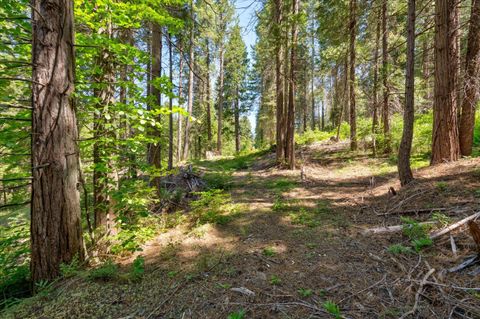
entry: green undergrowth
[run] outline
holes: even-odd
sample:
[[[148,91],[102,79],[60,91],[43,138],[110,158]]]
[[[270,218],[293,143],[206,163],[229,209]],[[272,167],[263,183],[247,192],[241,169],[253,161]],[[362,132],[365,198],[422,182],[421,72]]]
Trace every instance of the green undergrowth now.
[[[191,213],[191,218],[195,226],[207,224],[225,225],[240,215],[240,206],[232,201],[231,195],[223,190],[219,189],[213,189],[201,192],[194,193],[198,198],[190,203]]]
[[[19,300],[17,299],[30,295],[30,284],[29,280],[30,274],[29,266],[30,256],[29,227],[29,222],[21,213],[15,217],[10,213],[0,225],[0,309],[7,307]]]
[[[304,206],[300,204],[299,200],[295,199],[287,199],[280,195],[276,195],[272,208],[272,212],[284,213],[288,216],[292,224],[296,225],[309,227],[312,228],[320,226],[348,227],[349,223],[341,214],[332,209],[330,202],[326,200],[319,200],[314,207]]]
[[[423,114],[416,114],[414,124],[414,134],[412,144],[412,168],[416,168],[423,167],[428,165],[431,152],[432,132],[433,114],[431,111]],[[382,133],[374,135],[372,132],[372,119],[360,117],[357,120],[357,139],[368,149],[372,148],[374,137],[376,140],[376,145],[379,152],[383,149],[386,142]],[[316,142],[326,141],[337,135],[337,128],[324,131],[316,130],[308,130],[301,134],[296,134],[296,142],[300,145],[307,145]],[[392,154],[396,154],[398,150],[402,136],[403,124],[403,118],[401,114],[396,114],[392,116],[390,125],[391,131],[391,143],[393,150]],[[480,114],[476,114],[476,123],[474,131],[474,149],[473,156],[480,156]],[[339,140],[345,140],[349,138],[350,134],[350,127],[348,123],[344,122],[340,125]],[[396,166],[397,159],[396,155],[390,158]]]

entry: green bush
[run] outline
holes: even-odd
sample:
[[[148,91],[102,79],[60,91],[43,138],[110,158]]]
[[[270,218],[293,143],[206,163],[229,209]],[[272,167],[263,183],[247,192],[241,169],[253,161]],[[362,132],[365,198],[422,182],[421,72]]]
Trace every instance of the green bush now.
[[[401,217],[402,222],[404,223],[402,228],[403,232],[411,241],[412,245],[417,252],[421,251],[424,248],[432,245],[433,243],[428,234],[428,227],[420,224],[415,220],[411,218],[405,217]]]
[[[74,276],[78,273],[80,266],[78,258],[78,256],[76,255],[69,264],[62,263],[60,266],[60,271],[63,277],[65,278],[69,278]]]
[[[144,274],[145,270],[145,261],[144,257],[140,256],[137,256],[134,261],[133,260],[132,267],[130,273],[130,275],[131,279],[136,280],[138,280],[142,278]]]
[[[431,111],[424,114],[418,114],[415,116],[414,129],[414,135],[412,143],[412,156],[416,156],[423,154],[428,156],[431,151],[433,116]],[[327,140],[331,137],[337,135],[337,127],[329,131],[314,131],[308,130],[302,134],[296,136],[296,142],[301,145],[314,143],[314,142]],[[391,145],[394,150],[398,150],[403,132],[403,118],[402,114],[394,114],[391,118],[390,128],[391,130]],[[357,117],[357,140],[369,143],[373,142],[372,123],[372,118]],[[346,122],[341,122],[339,139],[344,140],[350,138],[350,125]],[[477,115],[478,124],[475,129],[475,145],[480,145],[480,115]],[[386,142],[382,133],[376,133],[377,146],[380,150],[384,146]]]
[[[8,219],[6,226],[0,225],[0,294],[2,298],[0,301],[0,309],[11,305],[16,302],[16,299],[22,297],[30,295],[30,275],[29,264],[30,260],[29,229],[28,223],[19,216]]]
[[[97,268],[90,270],[89,275],[88,273],[88,278],[92,280],[102,280],[107,281],[116,278],[118,275],[118,266],[111,260],[109,260]]]
[[[160,217],[152,215],[140,218],[134,224],[122,223],[120,231],[114,236],[111,239],[114,244],[110,248],[110,252],[114,254],[123,254],[141,250],[141,245],[153,238],[161,231],[161,224]],[[172,215],[173,218],[176,215]]]
[[[192,210],[192,218],[197,225],[201,225],[209,223],[212,224],[218,224],[222,225],[231,221],[238,212],[238,206],[233,203],[230,194],[218,189],[212,189],[207,191],[194,193],[198,196],[198,199],[189,203]]]
[[[339,306],[335,303],[331,301],[327,300],[323,305],[323,306],[326,311],[337,319],[339,319],[341,318],[341,314]]]
[[[388,247],[388,252],[389,252],[393,254],[408,254],[412,253],[412,249],[409,247],[404,246],[400,244],[395,244]]]

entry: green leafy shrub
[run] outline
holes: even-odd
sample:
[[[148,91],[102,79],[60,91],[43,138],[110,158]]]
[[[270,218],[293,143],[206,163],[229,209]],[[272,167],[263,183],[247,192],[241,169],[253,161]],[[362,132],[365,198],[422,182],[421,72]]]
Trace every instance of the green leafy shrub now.
[[[437,190],[441,191],[439,192],[444,192],[448,190],[448,184],[447,182],[439,181],[441,182],[437,182],[435,186]]]
[[[314,212],[308,210],[302,207],[298,212],[293,212],[289,214],[290,219],[293,224],[302,225],[310,227],[316,227],[320,225],[321,221]]]
[[[245,318],[245,314],[246,314],[245,310],[241,309],[241,310],[235,312],[228,315],[227,319],[243,319]]]
[[[433,243],[432,239],[428,238],[430,237],[424,237],[426,238],[421,238],[413,240],[412,242],[413,248],[414,246],[415,251],[420,252],[423,248],[431,246]]]
[[[298,291],[299,295],[305,298],[309,297],[313,295],[313,293],[312,289],[310,289],[300,288]]]
[[[272,206],[272,210],[276,212],[285,211],[289,206],[287,202],[283,199],[281,195],[276,195]]]
[[[272,180],[267,182],[266,186],[270,189],[275,190],[279,192],[284,192],[292,189],[296,187],[297,183],[294,181],[286,179],[275,179],[277,180]]]
[[[409,254],[413,252],[411,248],[409,247],[404,246],[400,244],[395,244],[390,246],[389,246],[387,250],[391,253],[394,254]]]
[[[136,280],[138,280],[142,278],[145,272],[145,262],[144,257],[140,256],[137,256],[134,261],[133,260],[132,267],[130,273],[130,275],[131,279]]]
[[[295,140],[297,144],[302,145],[308,145],[318,141],[322,141],[327,140],[332,136],[334,136],[329,132],[317,130],[308,130],[306,131],[302,134],[296,134]]]
[[[141,251],[141,245],[153,238],[161,231],[160,217],[151,215],[150,216],[144,217],[138,220],[135,224],[122,223],[120,231],[110,239],[115,243],[110,248],[110,252],[114,254],[126,254],[137,251]]]
[[[339,306],[335,303],[331,301],[327,300],[323,305],[323,306],[326,311],[337,319],[339,319],[341,318],[341,314]]]
[[[276,251],[271,247],[265,247],[263,250],[263,255],[267,256],[268,257],[272,257],[276,255]]]
[[[63,277],[65,278],[69,278],[74,276],[77,275],[80,267],[80,265],[77,254],[75,255],[71,262],[68,264],[62,263],[60,266],[60,271]]]
[[[17,298],[29,296],[31,292],[30,285],[30,267],[29,269],[30,255],[29,227],[27,222],[20,216],[9,218],[5,226],[0,225],[0,294],[2,297],[0,300],[0,309],[11,305],[16,302]]]
[[[207,185],[210,189],[217,189],[226,190],[230,189],[233,185],[233,181],[232,172],[213,172],[209,173],[206,173],[203,177],[203,178]]]
[[[89,275],[88,273],[88,278],[92,280],[101,280],[106,281],[114,279],[118,276],[118,266],[111,260],[107,261],[97,268],[90,270]]]
[[[423,238],[428,236],[427,233],[427,227],[418,223],[417,221],[411,218],[407,217],[401,217],[401,220],[403,224],[402,226],[402,230],[405,235],[410,239],[413,240]]]
[[[198,199],[189,203],[192,210],[192,218],[197,225],[201,225],[209,223],[222,225],[231,221],[238,213],[238,206],[232,202],[231,195],[219,189],[214,189],[206,191],[194,193],[198,196]]]
[[[419,224],[416,220],[406,217],[402,217],[401,219],[404,224],[402,228],[403,232],[411,241],[412,245],[417,252],[421,251],[424,248],[432,245],[433,243],[428,234],[428,226]]]
[[[272,275],[270,279],[270,283],[273,285],[280,285],[282,281],[281,280],[278,276],[274,275]]]

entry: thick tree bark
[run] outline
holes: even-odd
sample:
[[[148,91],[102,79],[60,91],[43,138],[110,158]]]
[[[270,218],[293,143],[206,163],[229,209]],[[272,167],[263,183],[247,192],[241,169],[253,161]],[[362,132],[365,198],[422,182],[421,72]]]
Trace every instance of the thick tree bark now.
[[[152,67],[151,81],[152,81],[161,76],[162,52],[162,31],[160,26],[155,23],[152,27],[152,40],[151,49]],[[162,166],[161,159],[161,133],[158,128],[154,128],[152,133],[154,137],[158,139],[158,141],[148,145],[148,161],[150,165],[159,170]],[[150,84],[150,92],[155,98],[157,107],[161,107],[162,102],[161,99],[161,91]],[[154,183],[159,191],[160,188],[160,183],[159,178],[155,178]],[[156,120],[160,122],[161,119],[160,114]]]
[[[283,163],[285,156],[285,143],[284,110],[284,88],[283,77],[281,73],[282,65],[282,57],[283,53],[282,46],[282,41],[276,41],[275,54],[276,54],[275,61],[275,68],[276,90],[276,157],[277,163]],[[275,16],[277,32],[277,35],[280,39],[280,34],[281,32],[280,27],[283,19],[282,14],[282,1],[276,0],[275,3]]]
[[[457,95],[456,88],[458,67],[457,66],[457,50],[456,31],[458,27],[456,16],[456,0],[437,0],[435,7],[436,16],[435,31],[435,77],[434,100],[434,115],[433,132],[432,155],[431,164],[441,163],[447,161],[453,161],[458,160],[460,152],[459,140],[457,122]]]
[[[461,108],[460,127],[459,133],[461,154],[465,156],[469,156],[472,154],[473,138],[473,134],[475,123],[475,109],[480,97],[480,11],[480,0],[473,0],[472,5],[468,38],[465,73],[464,92],[464,96]]]
[[[182,159],[184,160],[188,159],[189,153],[190,133],[191,123],[190,118],[193,114],[194,84],[194,74],[193,72],[195,56],[194,45],[194,26],[192,25],[190,32],[190,38],[189,61],[190,66],[189,71],[188,94],[188,103],[187,108],[188,116],[186,120],[184,139],[184,145]],[[192,17],[193,15],[193,4],[192,6]]]
[[[76,142],[78,138],[77,124],[73,96],[75,67],[73,13],[73,0],[32,0],[32,63],[33,67],[32,102],[32,161],[31,234],[31,275],[34,282],[42,280],[52,280],[60,274],[60,264],[70,263],[75,256],[82,262],[84,258],[79,190],[77,188],[79,181],[79,152]]]
[[[289,98],[287,121],[286,152],[288,166],[291,170],[295,169],[295,136],[294,138],[295,130],[295,106],[296,84],[296,75],[295,77],[296,66],[298,38],[298,23],[295,22],[292,27],[292,46],[290,54],[290,75]],[[300,0],[294,0],[292,4],[293,14],[297,15],[299,11],[299,4]]]
[[[384,141],[385,139],[384,152],[389,154],[391,151],[391,139],[390,126],[389,119],[390,121],[389,98],[388,75],[388,24],[387,19],[388,11],[387,13],[388,0],[383,0],[382,7],[382,69],[383,91],[383,106],[382,113],[383,125]]]
[[[415,80],[414,75],[415,34],[415,29],[416,7],[415,0],[409,0],[408,5],[407,39],[407,53],[406,76],[405,88],[406,96],[404,114],[403,133],[398,156],[398,169],[401,185],[403,186],[409,183],[413,180],[413,176],[410,165],[410,157],[412,145],[414,122],[414,84]]]
[[[168,165],[167,167],[170,171],[173,167],[173,142],[174,144],[173,135],[173,95],[170,95],[169,100],[169,108],[170,112],[169,117],[169,137],[168,160]],[[172,41],[173,41],[170,33],[168,34],[169,44],[169,79],[172,84],[173,84],[173,61],[172,52],[173,50],[172,45]]]
[[[353,151],[357,150],[356,117],[356,108],[355,85],[355,62],[356,56],[355,49],[356,27],[356,0],[350,0],[350,59],[350,81],[349,83],[350,87],[349,91],[350,95],[350,149]]]

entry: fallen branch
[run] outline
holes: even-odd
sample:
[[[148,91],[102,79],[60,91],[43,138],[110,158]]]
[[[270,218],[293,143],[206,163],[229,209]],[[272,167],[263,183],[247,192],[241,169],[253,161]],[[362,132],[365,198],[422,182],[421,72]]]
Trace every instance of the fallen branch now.
[[[365,229],[361,231],[361,234],[366,235],[373,234],[392,233],[401,231],[404,229],[405,225],[396,225],[392,226],[388,226],[380,227]],[[432,221],[430,222],[426,222],[418,223],[421,225],[426,225],[433,224],[437,223]]]
[[[430,239],[435,239],[456,229],[470,221],[480,216],[480,212],[478,212],[465,218],[457,222],[434,233],[430,235]]]
[[[431,268],[426,274],[423,278],[417,291],[415,297],[415,302],[413,308],[409,311],[402,315],[399,319],[403,319],[411,315],[415,314],[418,308],[418,304],[420,299],[421,294],[425,285],[426,284],[429,277],[435,272],[435,268]]]
[[[480,259],[478,256],[479,255],[474,255],[467,258],[464,261],[458,265],[448,269],[448,272],[457,272],[469,267],[477,263]]]
[[[399,215],[421,214],[422,213],[441,212],[447,211],[447,208],[420,208],[418,209],[414,209],[398,211],[389,212],[385,213],[377,214],[377,216]]]

